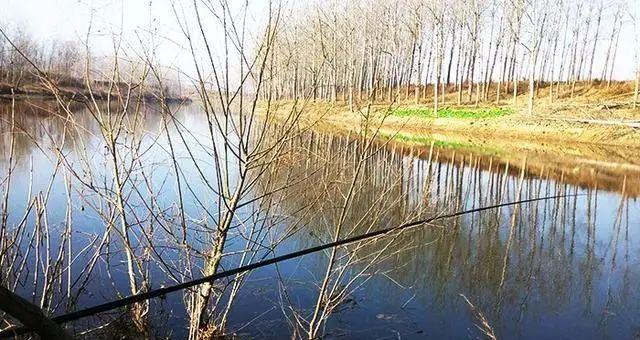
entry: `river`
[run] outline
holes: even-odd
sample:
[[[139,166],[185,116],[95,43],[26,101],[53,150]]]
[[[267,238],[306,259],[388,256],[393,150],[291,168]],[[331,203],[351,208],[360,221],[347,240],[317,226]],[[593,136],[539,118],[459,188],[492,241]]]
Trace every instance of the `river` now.
[[[336,287],[349,283],[347,294],[328,319],[323,331],[328,338],[354,338],[453,339],[482,337],[482,325],[485,321],[499,338],[632,338],[640,335],[640,206],[640,169],[633,159],[625,160],[612,148],[610,161],[577,157],[496,152],[492,147],[476,148],[439,141],[437,136],[408,144],[379,139],[370,145],[345,214],[340,213],[357,165],[369,141],[347,133],[309,130],[282,143],[282,155],[250,188],[253,199],[276,187],[284,187],[266,200],[251,201],[238,212],[223,264],[225,269],[329,241],[333,227],[343,219],[345,237],[422,218],[506,202],[550,196],[560,197],[441,220],[409,230],[396,237],[343,249],[344,279]],[[47,104],[27,105],[21,102],[12,112],[10,104],[1,104],[0,139],[3,208],[2,279],[4,284],[55,315],[129,295],[125,261],[112,195],[114,186],[113,166],[94,112],[78,107],[71,116],[46,111]],[[197,102],[175,110],[175,120],[166,121],[150,106],[141,117],[126,117],[128,127],[116,145],[126,177],[123,185],[127,217],[140,276],[151,289],[199,277],[200,255],[210,246],[212,225],[221,210],[210,184],[219,180],[206,119]],[[283,338],[292,334],[293,312],[307,318],[315,305],[328,253],[318,253],[254,271],[246,278],[228,315],[228,330],[242,337]],[[177,293],[152,301],[150,308],[151,337],[186,337],[188,324],[184,294]],[[114,319],[110,335],[94,329],[84,335],[127,336],[125,310],[73,323],[74,330],[81,331]],[[250,259],[240,258],[248,239],[261,241]],[[184,243],[190,245],[193,263],[187,260]],[[232,279],[219,284],[231,290]],[[228,177],[232,183],[237,175],[230,170]],[[185,216],[185,229],[181,229],[180,216]]]

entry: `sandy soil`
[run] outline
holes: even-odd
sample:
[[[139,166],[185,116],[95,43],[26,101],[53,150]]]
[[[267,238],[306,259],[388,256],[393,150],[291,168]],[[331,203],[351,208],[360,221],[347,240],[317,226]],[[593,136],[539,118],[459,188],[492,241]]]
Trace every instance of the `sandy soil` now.
[[[587,114],[583,111],[573,114],[550,114],[558,109],[546,107],[546,112],[531,117],[518,113],[496,118],[474,119],[405,117],[385,116],[388,105],[377,105],[371,108],[369,118],[364,120],[366,109],[352,113],[346,105],[308,104],[302,111],[299,125],[330,133],[360,133],[365,130],[365,122],[368,130],[377,132],[382,141],[392,139],[391,143],[412,154],[426,157],[433,152],[433,144],[443,157],[455,150],[459,156],[467,154],[491,159],[490,163],[503,165],[508,163],[514,172],[526,158],[526,172],[535,177],[543,176],[569,182],[584,187],[610,190],[633,196],[640,196],[640,129],[622,126],[614,126],[563,121],[564,117],[571,118],[598,117],[592,111],[601,109],[595,106],[590,107],[591,112]],[[634,120],[640,114],[626,108],[615,111],[616,119]],[[279,103],[273,119],[280,119],[291,111],[292,103]]]

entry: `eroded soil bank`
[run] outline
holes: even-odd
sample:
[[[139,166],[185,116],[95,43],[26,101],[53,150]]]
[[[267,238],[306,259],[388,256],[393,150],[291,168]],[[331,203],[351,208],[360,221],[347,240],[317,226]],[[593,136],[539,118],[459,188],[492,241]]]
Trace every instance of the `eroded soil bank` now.
[[[487,166],[507,168],[518,173],[524,165],[526,175],[547,179],[554,179],[583,187],[603,189],[634,197],[640,195],[640,129],[626,126],[613,126],[567,121],[548,116],[525,117],[517,113],[495,118],[477,119],[403,117],[393,116],[385,106],[372,107],[367,115],[366,109],[351,113],[348,107],[314,104],[304,107],[300,116],[300,126],[321,132],[358,135],[367,130],[369,134],[376,133],[380,143],[385,143],[406,153],[423,158],[433,157],[437,154],[454,162],[477,161]],[[277,104],[273,120],[283,119],[291,112],[293,104]]]

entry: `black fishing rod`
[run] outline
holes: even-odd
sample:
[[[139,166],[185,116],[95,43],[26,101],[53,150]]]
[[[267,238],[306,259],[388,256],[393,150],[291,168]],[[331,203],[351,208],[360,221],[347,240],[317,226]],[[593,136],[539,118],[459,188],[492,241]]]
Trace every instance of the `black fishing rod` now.
[[[147,300],[216,280],[277,263],[335,247],[357,242],[395,232],[404,230],[439,220],[451,218],[473,213],[504,207],[539,201],[568,197],[579,196],[578,194],[570,194],[528,199],[471,209],[409,222],[395,227],[387,228],[336,241],[293,252],[236,268],[167,287],[160,288],[91,307],[50,318],[57,323],[65,323]],[[0,332],[0,339],[24,334],[31,331],[29,327],[17,326]]]

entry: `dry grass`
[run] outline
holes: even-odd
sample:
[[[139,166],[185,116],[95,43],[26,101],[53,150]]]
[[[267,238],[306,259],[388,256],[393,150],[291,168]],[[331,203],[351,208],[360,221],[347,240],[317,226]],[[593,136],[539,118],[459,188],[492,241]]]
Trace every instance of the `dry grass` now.
[[[496,109],[508,110],[511,114],[473,119],[459,119],[455,117],[439,118],[416,116],[399,117],[392,115],[385,120],[382,129],[392,134],[396,132],[418,135],[443,134],[461,137],[470,137],[488,140],[511,140],[560,145],[573,144],[621,146],[640,148],[640,129],[628,127],[576,122],[575,119],[614,120],[619,121],[640,120],[640,109],[631,109],[633,83],[628,82],[613,83],[608,88],[606,84],[577,84],[574,93],[574,97],[564,97],[570,89],[565,84],[558,89],[559,98],[552,101],[548,97],[549,87],[541,88],[536,99],[534,116],[526,116],[526,94],[519,95],[514,106],[512,99],[505,99],[497,103],[490,102],[466,103],[455,105],[452,99],[457,97],[457,93],[448,93],[446,102],[452,104],[440,107],[461,110]],[[361,126],[364,108],[351,112],[348,104],[340,101],[335,103],[317,102],[309,102],[304,108],[303,118],[307,123],[345,131],[358,131]],[[427,110],[431,108],[432,103],[424,102],[417,104],[402,100],[390,106],[395,110]],[[388,113],[389,103],[382,102],[371,105],[378,118]],[[282,112],[287,112],[292,102],[280,102]]]

